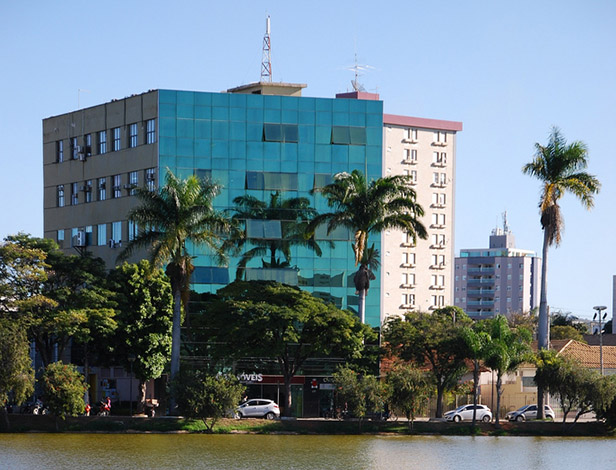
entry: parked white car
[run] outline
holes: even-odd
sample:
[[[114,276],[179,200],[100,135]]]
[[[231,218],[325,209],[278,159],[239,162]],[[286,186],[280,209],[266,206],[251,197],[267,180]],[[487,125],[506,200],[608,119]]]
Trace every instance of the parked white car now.
[[[510,421],[518,421],[518,422],[537,419],[538,408],[536,404],[530,404],[522,407],[517,410],[507,413],[506,418]],[[548,420],[555,420],[555,415],[553,409],[548,405],[544,405],[544,418]]]
[[[251,399],[241,404],[237,409],[237,414],[240,419],[249,417],[271,419],[280,418],[280,413],[279,406],[274,401],[266,399]]]
[[[448,421],[460,422],[461,421],[472,421],[474,409],[476,405],[476,418],[478,421],[489,422],[492,420],[492,412],[487,406],[479,404],[477,405],[470,404],[461,406],[454,410],[445,413],[444,418]]]

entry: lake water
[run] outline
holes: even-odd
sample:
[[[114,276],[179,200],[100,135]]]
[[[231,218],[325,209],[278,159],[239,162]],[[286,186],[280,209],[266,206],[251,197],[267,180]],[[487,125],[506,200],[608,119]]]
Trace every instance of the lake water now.
[[[408,469],[435,470],[471,470],[499,468],[533,470],[594,469],[616,469],[616,438],[578,438],[431,436],[396,437],[384,436],[303,436],[273,435],[117,434],[0,434],[0,468],[13,470],[60,469],[80,470],[99,469],[149,470],[156,469],[219,469],[223,470],[244,469],[295,469],[299,470],[320,469],[385,470]]]

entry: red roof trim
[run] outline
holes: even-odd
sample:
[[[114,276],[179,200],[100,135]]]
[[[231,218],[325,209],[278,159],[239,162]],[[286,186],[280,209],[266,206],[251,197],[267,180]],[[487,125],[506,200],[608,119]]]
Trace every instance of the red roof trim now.
[[[457,131],[462,131],[463,126],[462,122],[440,120],[414,117],[388,114],[383,114],[383,121],[385,125],[395,125],[442,130]]]
[[[357,91],[352,92],[342,93],[335,94],[336,98],[358,99],[365,100],[370,100],[379,101],[379,94]]]

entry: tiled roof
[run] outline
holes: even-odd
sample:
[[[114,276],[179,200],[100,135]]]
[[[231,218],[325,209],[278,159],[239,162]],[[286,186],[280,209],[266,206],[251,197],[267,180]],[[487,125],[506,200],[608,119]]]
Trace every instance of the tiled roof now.
[[[586,344],[571,340],[563,348],[559,350],[559,354],[576,359],[582,365],[588,368],[595,369],[600,369],[600,347]],[[607,346],[603,345],[603,364],[605,369],[616,369],[616,346]]]

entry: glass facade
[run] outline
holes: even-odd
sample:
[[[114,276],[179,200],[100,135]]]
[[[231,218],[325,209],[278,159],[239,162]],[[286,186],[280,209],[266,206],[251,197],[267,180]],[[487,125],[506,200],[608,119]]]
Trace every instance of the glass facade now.
[[[310,194],[311,189],[330,183],[333,174],[359,169],[369,180],[381,177],[383,115],[382,102],[378,101],[220,93],[209,93],[160,90],[158,128],[160,181],[164,181],[166,167],[180,177],[207,175],[223,186],[223,191],[214,201],[218,210],[230,209],[234,198],[247,194],[268,202],[272,192],[280,191],[282,198],[307,197],[319,212],[329,211],[324,197]],[[323,254],[319,257],[305,247],[292,247],[290,269],[264,269],[260,258],[253,259],[247,266],[246,274],[249,279],[274,279],[297,285],[342,308],[357,310],[358,301],[352,279],[356,269],[348,231],[338,231],[327,236],[324,229],[317,232]],[[193,250],[196,268],[193,278],[193,288],[199,292],[214,292],[234,279],[239,258],[231,258],[225,267],[218,266],[211,254]],[[380,324],[380,275],[372,283],[366,302],[366,322],[375,326]],[[380,250],[380,237],[374,236],[368,241]],[[265,231],[272,227],[257,224],[250,229]],[[334,240],[332,247],[324,240]]]

